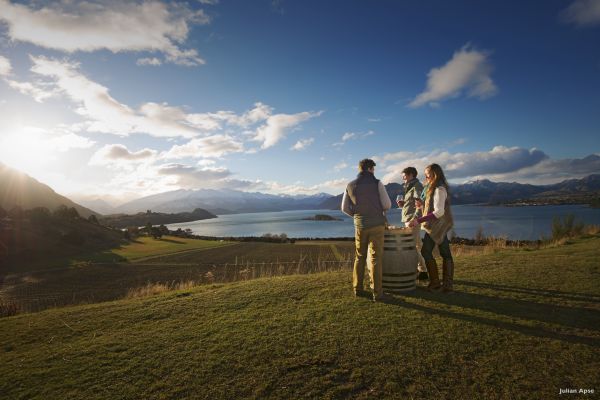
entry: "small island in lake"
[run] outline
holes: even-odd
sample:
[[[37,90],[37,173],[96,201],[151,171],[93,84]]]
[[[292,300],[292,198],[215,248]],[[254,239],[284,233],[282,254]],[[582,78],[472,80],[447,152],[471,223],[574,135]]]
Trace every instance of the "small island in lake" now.
[[[311,217],[303,218],[303,220],[325,221],[341,221],[342,219],[334,217],[329,215],[323,214],[317,214],[313,217]]]

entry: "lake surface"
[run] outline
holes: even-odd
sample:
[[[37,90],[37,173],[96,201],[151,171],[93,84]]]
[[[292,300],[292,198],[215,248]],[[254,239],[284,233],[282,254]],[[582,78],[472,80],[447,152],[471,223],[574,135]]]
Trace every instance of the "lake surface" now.
[[[267,233],[276,234],[286,233],[289,238],[310,237],[316,238],[337,237],[354,237],[354,229],[352,219],[338,210],[298,210],[293,211],[250,213],[222,215],[214,219],[168,225],[169,229],[190,228],[194,234],[219,237],[232,236],[261,236]],[[473,238],[481,226],[485,236],[502,236],[510,239],[537,240],[543,235],[551,236],[552,219],[556,216],[563,217],[569,214],[575,215],[576,220],[591,224],[600,225],[600,210],[580,205],[508,207],[493,206],[461,205],[452,207],[455,221],[454,230],[459,237]],[[319,221],[303,220],[303,218],[312,217],[316,214],[325,214],[343,219],[340,221]],[[388,219],[391,225],[400,225],[400,209],[393,209],[388,214]]]

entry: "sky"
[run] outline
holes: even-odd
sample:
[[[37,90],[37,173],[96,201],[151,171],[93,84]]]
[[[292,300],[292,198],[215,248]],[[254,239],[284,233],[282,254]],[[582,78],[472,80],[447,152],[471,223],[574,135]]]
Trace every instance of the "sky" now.
[[[482,1],[301,0],[79,1],[0,1],[0,162],[29,174],[58,192],[76,198],[102,198],[114,203],[177,189],[223,188],[279,194],[340,193],[355,176],[359,159],[373,158],[377,164],[375,175],[385,183],[401,181],[401,169],[415,165],[420,175],[428,163],[439,162],[453,184],[479,179],[545,184],[600,172],[600,0]]]

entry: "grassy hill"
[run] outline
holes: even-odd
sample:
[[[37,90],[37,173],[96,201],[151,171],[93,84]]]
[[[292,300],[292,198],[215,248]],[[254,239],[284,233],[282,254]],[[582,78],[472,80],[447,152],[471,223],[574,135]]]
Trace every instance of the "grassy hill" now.
[[[62,205],[75,208],[81,216],[86,218],[93,214],[97,215],[99,214],[76,203],[65,197],[57,193],[48,186],[21,172],[0,163],[0,206],[7,211],[18,205],[24,210],[36,207],[45,207],[52,211]]]
[[[255,280],[222,285],[206,285],[144,298],[49,310],[0,319],[0,391],[9,399],[64,398],[74,399],[263,398],[318,398],[545,399],[558,397],[559,388],[597,389],[600,381],[600,265],[600,238],[596,236],[541,250],[507,250],[492,254],[456,258],[456,293],[452,295],[433,294],[420,290],[384,304],[350,296],[350,272],[336,272]]]

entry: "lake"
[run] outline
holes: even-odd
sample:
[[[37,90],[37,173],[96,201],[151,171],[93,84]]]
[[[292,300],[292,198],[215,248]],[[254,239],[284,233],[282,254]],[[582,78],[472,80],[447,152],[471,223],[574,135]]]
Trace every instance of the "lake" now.
[[[194,234],[219,237],[232,236],[261,236],[267,233],[276,234],[286,233],[289,238],[310,237],[316,238],[339,237],[354,237],[353,220],[338,210],[298,210],[296,211],[266,212],[222,215],[214,219],[167,225],[171,230],[190,228]],[[473,238],[481,226],[485,236],[502,236],[510,239],[533,240],[539,239],[542,235],[551,236],[552,219],[556,216],[563,217],[569,214],[575,215],[577,221],[582,221],[588,224],[600,225],[600,210],[581,205],[507,207],[497,206],[459,205],[452,207],[455,221],[454,230],[459,237]],[[341,221],[312,221],[303,219],[316,214],[325,214],[343,219]],[[400,209],[393,209],[388,214],[388,219],[391,225],[400,225]]]

